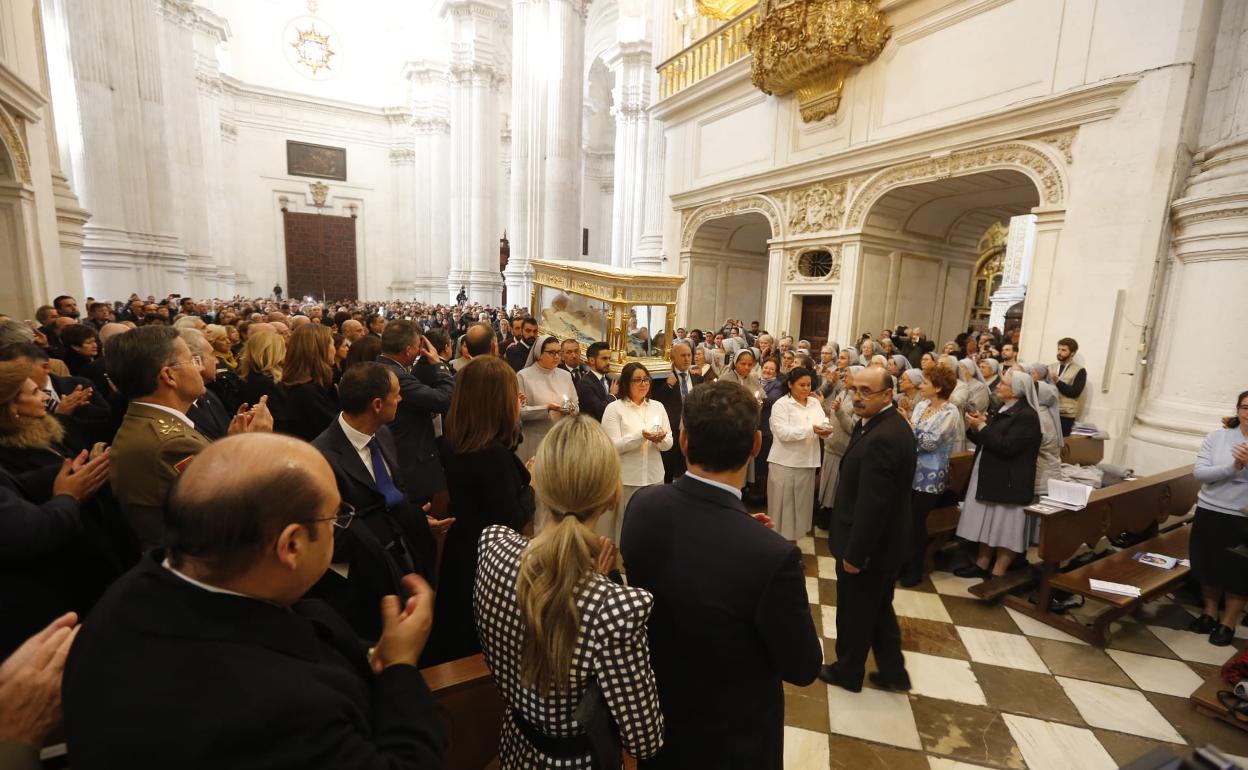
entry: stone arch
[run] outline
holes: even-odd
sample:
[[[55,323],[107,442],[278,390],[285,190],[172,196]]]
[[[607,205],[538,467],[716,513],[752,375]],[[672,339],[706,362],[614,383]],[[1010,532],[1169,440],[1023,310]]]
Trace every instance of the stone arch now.
[[[698,229],[706,222],[715,219],[745,213],[754,212],[759,213],[766,217],[769,223],[773,239],[783,238],[783,218],[780,205],[770,196],[755,194],[704,205],[690,211],[684,212],[681,234],[680,248],[682,252],[688,252],[691,248]]]
[[[1050,154],[1049,150],[1027,142],[1015,141],[978,148],[956,151],[944,156],[928,158],[889,167],[866,179],[853,193],[849,202],[846,230],[860,230],[871,207],[892,189],[953,177],[964,176],[990,170],[1012,170],[1022,173],[1032,180],[1040,194],[1041,204],[1057,208],[1064,205],[1069,188],[1063,165]]]
[[[17,180],[28,184],[32,182],[32,178],[29,160],[18,125],[11,115],[4,109],[0,107],[0,143],[5,151],[6,157],[0,157],[0,169],[10,172]]]

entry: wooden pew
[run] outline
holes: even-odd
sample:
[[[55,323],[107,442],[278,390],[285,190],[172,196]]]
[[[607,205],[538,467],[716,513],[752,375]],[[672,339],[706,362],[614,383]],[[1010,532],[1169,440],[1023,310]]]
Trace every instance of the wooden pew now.
[[[445,770],[481,770],[497,766],[499,743],[505,707],[483,655],[479,654],[422,669],[422,674],[437,703],[438,712],[449,740],[448,754],[444,766]]]
[[[1028,508],[1028,515],[1040,519],[1038,554],[1041,561],[1040,580],[1035,602],[1019,596],[1006,596],[1006,604],[1021,612],[1090,643],[1104,646],[1110,622],[1131,612],[1151,598],[1173,589],[1186,577],[1187,568],[1179,566],[1167,571],[1134,562],[1129,556],[1136,551],[1152,551],[1186,559],[1189,530],[1186,525],[1068,573],[1060,573],[1060,566],[1074,556],[1082,544],[1094,549],[1102,538],[1125,532],[1138,533],[1175,515],[1183,515],[1194,506],[1200,485],[1192,475],[1193,465],[1189,465],[1093,491],[1087,507],[1078,511],[1061,510],[1047,515]],[[1091,598],[1106,605],[1106,609],[1097,616],[1091,628],[1068,617],[1050,612],[1050,601],[1054,587]],[[1091,591],[1087,582],[1092,578],[1140,586],[1142,597],[1134,598]]]
[[[939,552],[950,536],[956,530],[960,515],[960,510],[955,502],[948,505],[938,506],[929,511],[927,518],[927,532],[930,539],[925,553],[923,573],[928,574],[933,570],[935,554]],[[956,496],[956,500],[962,500],[966,495],[973,464],[974,452],[962,452],[951,455],[949,473],[946,484],[946,491]]]

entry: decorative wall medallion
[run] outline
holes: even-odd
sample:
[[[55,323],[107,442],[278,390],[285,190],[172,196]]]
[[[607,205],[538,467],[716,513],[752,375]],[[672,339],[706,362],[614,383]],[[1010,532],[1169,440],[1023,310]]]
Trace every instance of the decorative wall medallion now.
[[[798,233],[832,231],[840,229],[844,208],[846,193],[845,183],[830,185],[818,184],[802,190],[791,192],[788,197],[789,221],[789,233]]]
[[[342,62],[342,47],[337,35],[324,20],[311,16],[303,16],[288,22],[283,35],[283,50],[292,67],[303,76],[319,81],[327,80],[337,74]]]
[[[845,79],[855,68],[869,63],[877,57],[891,36],[892,29],[874,0],[791,0],[785,4],[764,0],[759,4],[761,17],[746,39],[752,54],[752,82],[763,92],[780,96],[796,91],[803,122],[817,121],[837,112]]]
[[[325,207],[329,188],[326,184],[319,182],[314,182],[309,185],[310,191],[313,201],[313,205],[319,208]]]
[[[1054,147],[1061,152],[1067,164],[1073,163],[1072,147],[1074,138],[1078,129],[1071,129],[1066,131],[1061,132],[1040,138],[1041,141]]]
[[[786,281],[835,281],[840,280],[842,247],[838,244],[814,249],[794,250],[787,255],[786,264]]]

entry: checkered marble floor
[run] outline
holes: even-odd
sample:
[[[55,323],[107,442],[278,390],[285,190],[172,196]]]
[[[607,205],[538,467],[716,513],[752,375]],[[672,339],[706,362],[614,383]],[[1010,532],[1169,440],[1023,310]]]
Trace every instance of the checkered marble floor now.
[[[1189,756],[1192,747],[1211,743],[1235,757],[1248,756],[1248,733],[1196,713],[1187,697],[1234,652],[1248,644],[1248,629],[1239,626],[1234,647],[1213,647],[1204,637],[1183,630],[1198,611],[1166,598],[1146,605],[1139,615],[1118,623],[1104,651],[1005,607],[973,599],[965,589],[979,581],[937,571],[913,589],[897,589],[894,604],[901,626],[906,662],[914,689],[907,695],[870,688],[869,682],[858,695],[818,682],[803,688],[786,685],[785,767],[793,770],[820,768],[911,770],[973,770],[977,768],[1026,768],[1048,770],[1116,768],[1162,745]],[[824,641],[825,661],[833,661],[837,594],[834,566],[824,536],[800,540],[812,615]]]

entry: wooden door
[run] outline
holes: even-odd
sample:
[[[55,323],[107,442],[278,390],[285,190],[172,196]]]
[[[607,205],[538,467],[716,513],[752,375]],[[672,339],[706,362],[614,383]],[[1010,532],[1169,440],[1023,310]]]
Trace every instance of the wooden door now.
[[[811,344],[813,357],[818,361],[818,351],[826,343],[830,321],[831,303],[832,297],[828,295],[810,295],[801,297],[801,319],[799,333],[799,338],[808,340]]]
[[[355,218],[320,214],[284,212],[284,222],[287,276],[287,296],[293,298],[311,296],[316,299],[353,299],[358,297]]]

